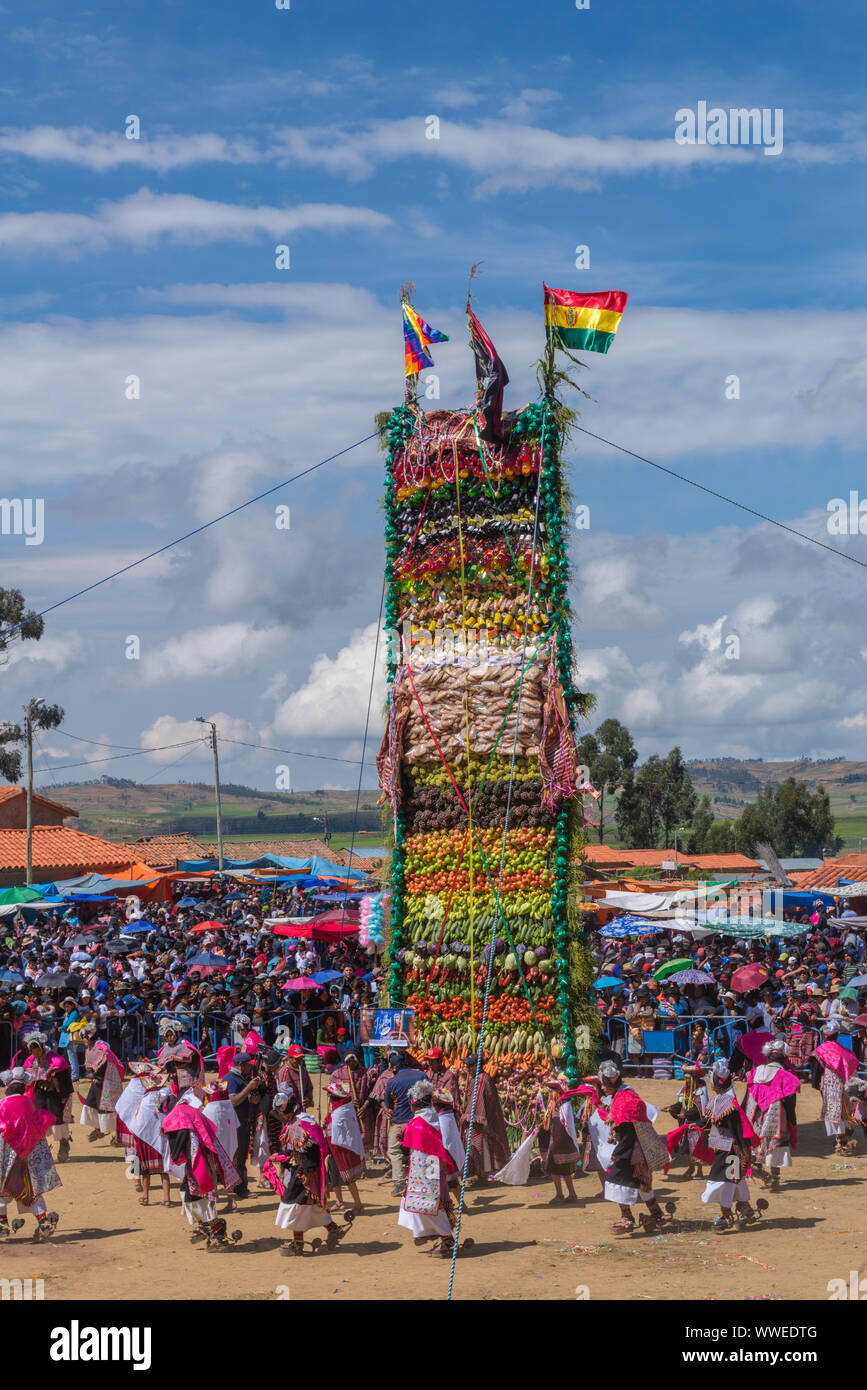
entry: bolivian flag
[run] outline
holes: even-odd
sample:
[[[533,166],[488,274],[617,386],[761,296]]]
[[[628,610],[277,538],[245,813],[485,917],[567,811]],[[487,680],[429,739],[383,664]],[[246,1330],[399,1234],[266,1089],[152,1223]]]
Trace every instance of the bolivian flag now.
[[[403,301],[403,319],[405,346],[405,376],[416,375],[422,370],[433,366],[433,360],[427,350],[431,343],[449,341],[448,336],[431,328],[408,302]]]
[[[627,292],[616,291],[582,294],[551,288],[543,284],[546,332],[549,345],[559,348],[607,353],[619,326],[628,297]]]

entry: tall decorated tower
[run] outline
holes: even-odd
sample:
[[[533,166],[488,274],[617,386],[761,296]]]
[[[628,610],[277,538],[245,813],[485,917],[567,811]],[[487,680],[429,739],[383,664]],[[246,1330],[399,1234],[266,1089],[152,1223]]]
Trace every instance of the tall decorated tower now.
[[[468,303],[467,312],[478,377],[477,401],[465,410],[423,412],[414,397],[417,373],[432,365],[428,345],[441,339],[405,300],[407,399],[388,419],[385,503],[386,627],[390,637],[387,726],[378,759],[380,786],[389,804],[394,836],[388,982],[390,1001],[416,1010],[416,1040],[441,1047],[452,1065],[483,1045],[490,1072],[533,1083],[552,1068],[578,1078],[580,1053],[589,1051],[593,1016],[579,902],[584,792],[575,746],[576,721],[586,703],[574,683],[567,544],[569,504],[560,462],[567,412],[557,400],[553,348],[579,345],[567,332],[582,332],[582,304],[549,307],[549,296],[565,293],[546,290],[547,353],[540,365],[541,401],[504,414],[505,369]]]

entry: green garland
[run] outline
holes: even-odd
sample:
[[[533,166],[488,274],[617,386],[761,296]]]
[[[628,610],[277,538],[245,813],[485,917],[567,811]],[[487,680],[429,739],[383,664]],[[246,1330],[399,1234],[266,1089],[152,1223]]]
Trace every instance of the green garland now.
[[[394,456],[402,450],[414,427],[414,419],[410,407],[404,405],[395,408],[388,419],[385,500],[385,549],[386,553],[384,621],[387,634],[396,632],[400,619],[399,585],[394,575],[394,564],[400,553],[400,537],[395,522],[394,487]],[[407,945],[405,930],[405,850],[406,830],[404,813],[397,812],[391,868],[391,895],[388,992],[390,1004],[394,1005],[403,1002],[404,976],[397,953]],[[394,678],[398,663],[396,647],[392,641],[388,646],[387,677],[390,701]]]
[[[579,857],[584,835],[578,823],[577,806],[570,804],[559,809],[555,829],[555,882],[552,899],[557,957],[558,993],[563,1035],[563,1070],[574,1084],[588,1064],[585,1048],[580,1059],[575,1037],[577,1028],[590,1022],[586,1007],[591,974],[589,954],[573,904],[583,880]],[[559,431],[556,411],[547,400],[524,411],[517,422],[530,438],[538,439],[543,454],[540,482],[550,566],[549,577],[551,608],[555,623],[555,659],[566,706],[574,730],[576,711],[580,710],[585,699],[575,687],[573,677],[572,613],[568,595],[569,567]]]

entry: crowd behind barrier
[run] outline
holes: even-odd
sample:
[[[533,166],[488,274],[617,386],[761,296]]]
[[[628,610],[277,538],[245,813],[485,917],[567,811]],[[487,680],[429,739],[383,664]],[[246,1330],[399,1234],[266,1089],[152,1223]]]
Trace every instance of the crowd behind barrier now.
[[[648,1067],[655,1075],[682,1078],[682,1064],[700,1061],[709,1067],[717,1057],[731,1058],[738,1036],[748,1031],[750,1024],[744,1016],[731,1016],[722,1020],[716,1015],[682,1016],[668,1027],[651,1030],[636,1029],[634,1023],[619,1014],[604,1020],[599,1042],[621,1056],[624,1074],[639,1074]],[[813,1035],[802,1064],[794,1069],[803,1077],[810,1074],[809,1055],[822,1039],[819,1028],[808,1030]],[[859,1071],[867,1077],[867,1062],[859,1057],[855,1036],[841,1033],[836,1039],[841,1045],[854,1051],[859,1060]]]
[[[241,1037],[233,1028],[231,1017],[224,1014],[161,1010],[98,1021],[99,1036],[103,1038],[122,1061],[126,1063],[154,1055],[160,1046],[159,1024],[162,1017],[176,1019],[182,1033],[201,1053],[206,1063],[215,1063],[217,1048],[241,1041]],[[332,1045],[337,1046],[336,1027],[345,1028],[345,1035],[338,1040],[342,1045],[359,1043],[360,1021],[357,1011],[341,1011],[336,1008],[317,1011],[282,1010],[270,1012],[258,1029],[265,1042],[272,1046],[279,1044],[283,1048],[298,1043],[311,1053],[315,1051],[322,1022],[329,1017],[335,1019],[335,1034]],[[25,1050],[27,1037],[38,1026],[35,1019],[17,1028],[10,1021],[0,1020],[0,1070],[9,1067],[16,1054]],[[61,1049],[57,1025],[43,1025],[51,1047],[67,1054],[74,1080],[79,1076],[85,1050],[83,1042],[72,1041]]]

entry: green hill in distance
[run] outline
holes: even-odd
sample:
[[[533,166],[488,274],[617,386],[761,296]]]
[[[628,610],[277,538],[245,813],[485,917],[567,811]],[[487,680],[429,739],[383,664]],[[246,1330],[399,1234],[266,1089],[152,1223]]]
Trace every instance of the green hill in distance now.
[[[208,783],[138,784],[128,779],[108,778],[103,781],[41,786],[42,793],[79,811],[80,829],[110,840],[126,840],[149,834],[189,833],[212,841],[215,835],[214,791]],[[692,760],[686,764],[698,796],[709,795],[717,820],[735,820],[769,780],[776,785],[791,775],[813,790],[821,784],[828,791],[838,834],[844,838],[846,850],[856,850],[863,839],[867,848],[867,763],[842,759],[773,761],[713,758]],[[224,833],[228,836],[263,839],[275,836],[322,836],[325,815],[337,848],[353,827],[356,791],[327,788],[314,791],[274,792],[227,782],[222,787]],[[384,836],[377,789],[363,789],[359,805],[358,832],[380,845]],[[613,806],[608,805],[606,842],[618,844],[613,824]]]

